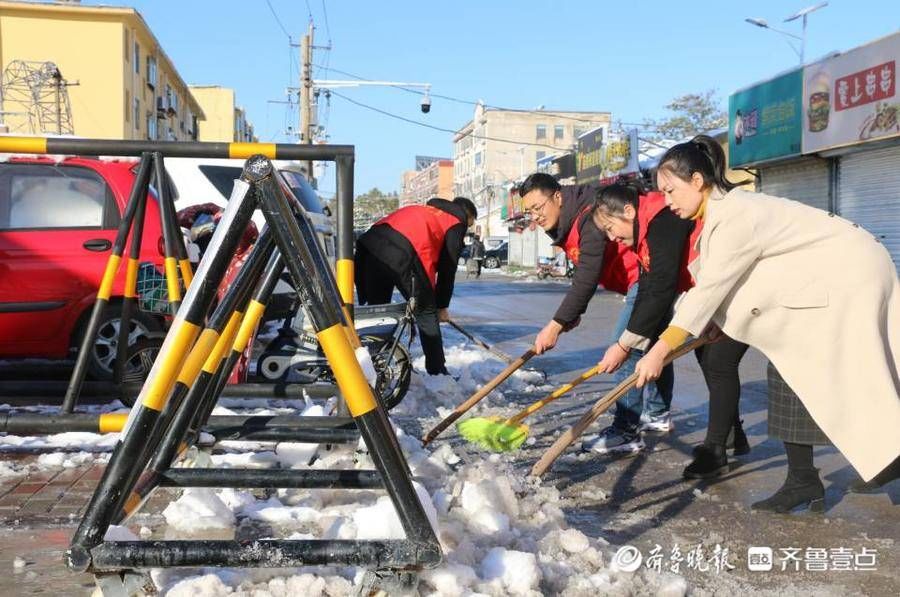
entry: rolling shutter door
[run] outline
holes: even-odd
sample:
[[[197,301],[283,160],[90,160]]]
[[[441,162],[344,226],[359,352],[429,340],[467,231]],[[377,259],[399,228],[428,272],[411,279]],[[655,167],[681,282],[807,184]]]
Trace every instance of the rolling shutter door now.
[[[860,225],[879,239],[889,251],[896,266],[900,269],[900,146],[892,146],[851,154],[840,158],[838,170],[837,211],[843,217]]]
[[[830,212],[829,198],[830,192],[829,160],[817,158],[805,158],[786,164],[760,168],[760,184],[762,193],[794,200]]]

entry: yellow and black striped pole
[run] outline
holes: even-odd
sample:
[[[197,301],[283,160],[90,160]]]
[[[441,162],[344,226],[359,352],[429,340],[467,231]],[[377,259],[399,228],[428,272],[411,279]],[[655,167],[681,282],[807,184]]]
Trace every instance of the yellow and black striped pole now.
[[[214,377],[191,423],[189,433],[187,437],[189,442],[195,441],[201,428],[206,424],[223,390],[232,371],[251,341],[264,313],[266,304],[271,297],[284,269],[284,260],[275,250],[249,303],[239,328],[234,335],[231,350],[223,354],[220,363],[209,363],[209,368],[205,369]]]
[[[0,153],[114,156],[139,156],[146,152],[159,152],[168,157],[217,158],[245,159],[253,155],[263,155],[271,159],[294,160],[336,161],[340,157],[353,157],[355,148],[351,145],[322,145],[220,142],[200,142],[132,140],[85,139],[66,137],[34,137],[0,136]],[[350,165],[352,177],[352,161]]]
[[[117,342],[113,378],[119,384],[123,383],[127,367],[127,361],[131,328],[131,320],[137,305],[137,279],[147,201],[147,193],[143,192],[138,198],[138,204],[133,221],[123,294],[121,316]]]
[[[167,183],[162,155],[156,151],[153,155],[156,188],[160,212],[161,227],[163,234],[165,255],[164,261],[168,300],[170,307],[170,311],[174,316],[178,311],[182,300],[181,285],[179,279],[179,270],[177,244],[183,241],[177,227],[174,206]]]
[[[290,204],[283,191],[273,178],[269,163],[269,173],[258,182],[259,203],[267,223],[272,230],[279,250],[285,261],[295,287],[307,301],[306,306],[319,343],[325,354],[350,413],[356,423],[374,461],[382,473],[387,491],[397,511],[408,540],[427,546],[438,546],[437,539],[410,480],[407,465],[385,411],[377,400],[364,375],[348,336],[348,325],[353,325],[344,318],[344,305],[334,301],[337,289],[325,287],[334,280],[326,275],[318,275],[316,260],[291,211]]]
[[[223,354],[231,344],[242,319],[242,314],[253,290],[274,248],[272,236],[265,230],[223,299],[216,308],[187,358],[176,380],[172,394],[162,411],[156,424],[159,431],[151,434],[156,443],[147,444],[152,456],[146,469],[137,482],[131,498],[126,500],[124,510],[114,521],[117,525],[123,517],[130,516],[157,485],[160,474],[168,468],[184,442],[188,423],[200,406],[200,401],[211,379],[210,367],[214,373],[216,368],[210,363],[219,363]]]
[[[163,430],[157,426],[157,422],[197,337],[234,253],[255,207],[255,194],[247,183],[239,181],[207,250],[207,257],[202,264],[179,312],[175,318],[114,451],[67,552],[67,563],[72,569],[85,570],[91,566],[90,549],[100,543],[113,518],[132,497],[132,491],[139,476],[144,470],[151,456],[148,446],[156,444]]]
[[[336,158],[337,179],[336,183],[337,217],[337,252],[336,269],[337,285],[343,304],[351,316],[353,315],[354,293],[354,241],[353,218],[353,177],[354,155],[343,155]]]
[[[61,408],[62,413],[72,413],[83,383],[89,360],[93,351],[101,319],[109,303],[114,283],[124,251],[126,242],[139,205],[146,196],[149,184],[151,169],[151,156],[145,153],[141,159],[136,178],[113,244],[90,317],[87,321],[75,363]],[[121,325],[130,326],[130,321],[123,321]],[[4,138],[0,137],[0,148]]]

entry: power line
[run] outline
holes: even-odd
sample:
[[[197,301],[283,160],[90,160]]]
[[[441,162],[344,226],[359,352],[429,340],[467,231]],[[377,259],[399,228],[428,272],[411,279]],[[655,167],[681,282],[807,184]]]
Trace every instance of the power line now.
[[[306,5],[308,12],[308,14],[309,22],[313,22],[314,20],[309,2],[309,0],[306,0]]]
[[[276,21],[283,32],[288,37],[289,41],[292,41],[291,35],[288,32],[275,10],[270,1],[271,0],[266,0],[266,3]]]
[[[422,127],[453,134],[458,134],[457,130],[437,126],[424,123],[391,113],[376,107],[365,104],[352,99],[331,89],[331,94],[360,107],[376,112],[389,117]],[[548,144],[536,143],[479,135],[472,133],[463,136],[477,139],[490,140],[500,142],[526,146],[531,146],[548,148],[557,151],[565,151],[565,148],[556,147]]]
[[[532,110],[513,108],[485,104],[481,104],[486,108],[490,108],[503,111],[523,113],[542,114],[566,120],[588,123],[597,122],[596,119],[570,116],[564,113],[542,110]],[[481,102],[463,99],[445,95],[429,92],[429,96],[463,104],[477,106]],[[350,77],[357,80],[364,81],[371,80],[354,74],[331,67],[323,67],[319,66],[319,68],[325,68],[339,74]],[[660,129],[655,125],[644,123],[632,123],[617,121],[618,125],[623,125],[656,130]],[[396,85],[394,86],[388,86],[410,93],[420,95],[425,95],[425,92],[410,88]]]
[[[328,38],[329,46],[331,46],[331,36],[327,10],[326,5],[326,1],[322,0],[322,6],[326,32]]]

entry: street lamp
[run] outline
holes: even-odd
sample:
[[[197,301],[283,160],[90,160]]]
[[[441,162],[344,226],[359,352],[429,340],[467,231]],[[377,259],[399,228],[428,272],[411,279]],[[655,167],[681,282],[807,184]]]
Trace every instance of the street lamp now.
[[[789,32],[778,29],[769,25],[765,19],[759,18],[746,18],[745,22],[761,28],[769,29],[783,35],[794,39],[800,41],[800,49],[798,50],[791,42],[786,40],[791,49],[799,56],[801,66],[804,63],[807,22],[807,16],[816,11],[828,6],[828,1],[809,6],[786,18],[783,22],[790,22],[798,19],[802,17],[802,36],[798,36]]]
[[[332,89],[367,86],[381,86],[405,88],[415,88],[424,89],[423,97],[420,104],[420,108],[423,113],[429,113],[431,108],[430,84],[426,83],[413,83],[389,81],[349,80],[314,80],[312,83],[314,88],[323,89]]]

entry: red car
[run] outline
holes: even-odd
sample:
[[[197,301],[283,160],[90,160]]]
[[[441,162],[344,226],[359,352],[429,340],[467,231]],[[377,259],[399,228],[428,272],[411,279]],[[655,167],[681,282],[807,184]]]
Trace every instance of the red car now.
[[[78,347],[135,177],[136,162],[72,157],[61,159],[34,157],[11,157],[0,163],[0,359],[21,358],[66,359]],[[92,378],[111,378],[120,323],[124,275],[124,265],[114,285],[110,307],[105,314],[89,364]],[[144,226],[140,260],[162,267],[162,238],[158,204],[151,193]],[[130,343],[147,333],[161,330],[164,322],[158,315],[137,311],[131,323]]]

